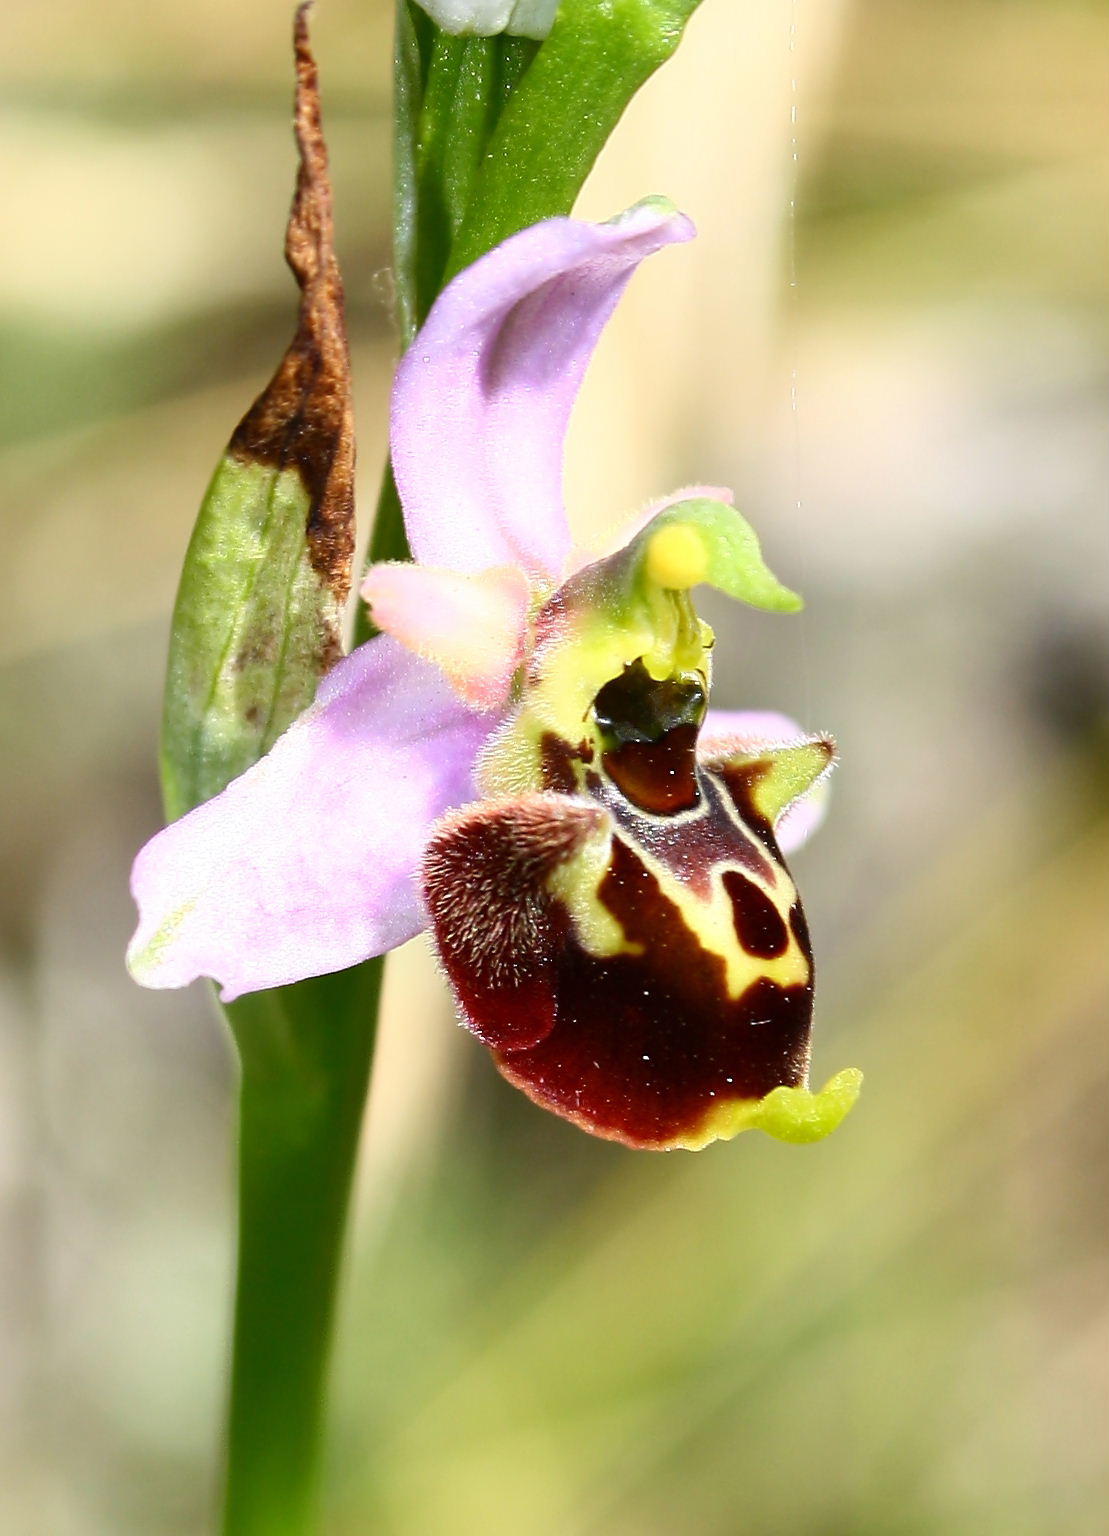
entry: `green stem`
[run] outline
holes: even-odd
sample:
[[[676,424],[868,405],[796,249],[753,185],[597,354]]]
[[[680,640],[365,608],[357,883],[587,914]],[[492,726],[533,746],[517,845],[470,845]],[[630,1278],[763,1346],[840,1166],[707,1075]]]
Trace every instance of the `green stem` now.
[[[387,458],[384,469],[369,547],[369,562],[411,559],[404,523],[403,514],[393,472],[391,460]],[[356,619],[365,616],[365,605],[360,603]],[[361,638],[368,638],[371,629]]]
[[[349,1199],[373,1050],[383,962],[375,959],[352,970],[241,998],[226,1008],[241,1058],[239,1170],[239,1247],[223,1536],[308,1536],[314,1531],[324,1425],[326,1380]]]

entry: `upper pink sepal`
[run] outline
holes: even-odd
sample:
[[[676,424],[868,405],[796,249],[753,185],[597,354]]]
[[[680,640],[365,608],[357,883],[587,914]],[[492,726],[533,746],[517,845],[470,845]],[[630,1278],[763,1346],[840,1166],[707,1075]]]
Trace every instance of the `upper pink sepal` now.
[[[391,452],[411,550],[418,561],[463,572],[514,564],[544,581],[560,577],[571,548],[562,495],[562,447],[571,410],[595,343],[639,261],[664,245],[692,238],[694,226],[665,199],[647,199],[610,222],[597,224],[556,217],[521,231],[465,269],[444,289],[398,368],[392,402]]]
[[[127,956],[134,978],[151,987],[176,987],[203,975],[221,982],[223,1000],[350,966],[404,942],[427,924],[417,874],[431,826],[444,812],[476,797],[471,765],[496,721],[461,704],[438,668],[411,655],[390,637],[377,638],[351,653],[322,681],[315,704],[277,741],[271,752],[218,796],[158,833],[136,858],[131,882],[141,919]]]

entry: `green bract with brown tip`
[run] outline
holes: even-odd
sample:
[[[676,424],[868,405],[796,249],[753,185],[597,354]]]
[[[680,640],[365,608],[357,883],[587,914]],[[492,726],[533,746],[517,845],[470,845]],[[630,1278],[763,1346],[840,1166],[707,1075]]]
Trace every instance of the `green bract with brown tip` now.
[[[295,122],[301,164],[286,236],[286,258],[302,293],[295,335],[269,384],[238,425],[209,485],[186,557],[174,613],[163,718],[162,769],[164,800],[171,820],[209,799],[259,759],[312,701],[320,678],[341,655],[341,622],[350,587],[355,535],[353,493],[354,445],[349,363],[340,274],[333,250],[331,196],[316,77],[302,10],[296,33],[297,94]]]

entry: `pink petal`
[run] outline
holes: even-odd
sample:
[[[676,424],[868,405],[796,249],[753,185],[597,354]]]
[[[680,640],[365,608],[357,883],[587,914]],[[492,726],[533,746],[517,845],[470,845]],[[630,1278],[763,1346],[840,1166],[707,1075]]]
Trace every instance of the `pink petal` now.
[[[562,499],[562,449],[569,416],[594,345],[639,261],[666,244],[692,238],[692,224],[664,199],[650,199],[609,223],[593,224],[562,218],[547,220],[505,241],[456,277],[441,294],[398,369],[393,396],[391,442],[394,467],[411,548],[417,561],[464,571],[512,564],[551,580],[561,574],[571,544]]]
[[[724,744],[733,745],[739,750],[796,742],[806,737],[808,733],[792,718],[776,711],[740,711],[709,709],[699,739],[699,751],[703,754],[711,753]]]
[[[803,739],[808,734],[791,718],[773,711],[728,711],[709,709],[698,743],[698,756],[708,756],[728,746],[736,750],[755,750],[762,746],[789,744]],[[799,849],[821,825],[826,813],[829,785],[826,777],[786,810],[777,825],[775,833],[781,851],[787,855]]]
[[[474,708],[493,709],[503,704],[522,653],[530,596],[528,580],[516,567],[503,567],[472,574],[409,563],[381,563],[369,568],[360,593],[370,606],[374,623],[409,649],[440,666],[461,698]]]
[[[161,832],[140,852],[131,881],[141,918],[127,958],[135,979],[151,987],[181,987],[201,975],[219,980],[224,998],[340,969],[392,948],[422,930],[427,920],[418,887],[418,868],[431,826],[445,811],[473,799],[472,762],[498,718],[476,714],[459,703],[439,671],[384,636],[357,649],[324,679],[314,705],[280,738],[268,755],[216,797]]]

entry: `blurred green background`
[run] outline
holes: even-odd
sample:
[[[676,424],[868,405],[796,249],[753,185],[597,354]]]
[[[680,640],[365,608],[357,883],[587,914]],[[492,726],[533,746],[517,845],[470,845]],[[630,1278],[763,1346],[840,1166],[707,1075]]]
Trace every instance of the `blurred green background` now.
[[[393,961],[341,1325],[326,1530],[334,1536],[1039,1536],[1104,1532],[1105,493],[1103,52],[1100,7],[1061,0],[706,0],[677,56],[633,105],[586,190],[581,211],[604,217],[649,192],[667,192],[697,219],[699,242],[658,256],[637,278],[589,377],[570,445],[568,496],[582,537],[679,484],[732,484],[781,576],[809,599],[800,620],[708,608],[720,635],[717,702],[784,709],[839,736],[843,757],[828,828],[797,861],[821,964],[814,1076],[855,1063],[867,1074],[861,1105],[830,1142],[799,1149],[748,1136],[697,1155],[640,1155],[588,1139],[510,1091],[459,1029],[419,943]],[[18,1536],[202,1536],[216,1483],[231,1274],[233,1061],[205,994],[141,993],[123,975],[129,857],[159,822],[154,757],[168,614],[188,529],[216,455],[286,343],[295,298],[279,254],[291,183],[289,7],[266,0],[151,7],[55,0],[7,17],[2,99],[4,237],[0,244],[4,593],[0,616],[0,718],[6,747],[0,969],[0,1529]],[[388,312],[388,5],[381,0],[321,0],[316,25],[356,364],[363,510],[373,505],[394,347]]]

